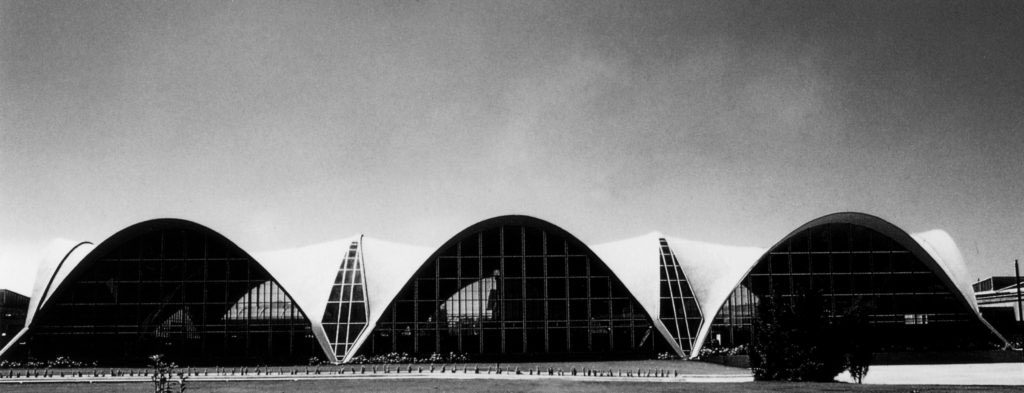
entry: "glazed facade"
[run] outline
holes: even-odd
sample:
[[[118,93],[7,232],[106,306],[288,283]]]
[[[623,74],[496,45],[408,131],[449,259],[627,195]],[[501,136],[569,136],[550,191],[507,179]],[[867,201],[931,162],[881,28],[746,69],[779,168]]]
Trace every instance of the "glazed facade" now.
[[[655,353],[651,321],[614,274],[579,241],[559,231],[539,226],[498,224],[491,227],[476,229],[446,246],[426,263],[402,290],[377,323],[367,344],[363,345],[360,354],[372,355],[399,352],[422,354],[454,352],[499,357],[520,357],[542,355],[636,356]]]
[[[9,290],[0,290],[0,349],[24,327],[29,301],[28,297]]]
[[[397,244],[361,236],[294,249],[250,255],[215,231],[194,223],[170,219],[148,221],[125,229],[96,246],[82,242],[53,257],[32,294],[26,325],[0,353],[4,359],[43,359],[59,356],[105,364],[134,363],[160,352],[181,364],[304,364],[312,357],[337,363],[396,352],[420,355],[459,353],[476,359],[651,358],[667,352],[687,359],[705,347],[742,345],[750,340],[758,305],[768,295],[788,300],[812,290],[822,295],[835,316],[856,305],[869,310],[872,334],[883,349],[955,349],[1002,341],[976,310],[962,259],[948,235],[940,231],[911,235],[876,217],[843,212],[811,221],[768,250],[714,245],[671,238],[658,233],[590,247],[552,223],[525,216],[502,216],[475,224],[434,249]]]
[[[754,330],[753,322],[758,312],[758,304],[774,295],[785,304],[792,304],[797,297],[814,293],[821,296],[831,317],[840,317],[855,308],[864,311],[870,329],[868,333],[879,350],[952,349],[984,348],[996,338],[984,333],[986,328],[950,287],[923,261],[905,246],[878,231],[857,224],[841,222],[823,224],[804,229],[788,237],[767,252],[730,296],[713,321],[711,332],[716,344],[734,346],[748,343]]]
[[[203,231],[154,226],[115,238],[99,247],[71,273],[67,282],[54,290],[49,301],[36,313],[31,330],[18,348],[23,358],[50,359],[60,356],[109,364],[144,362],[148,356],[161,353],[172,359],[187,359],[191,364],[247,363],[256,359],[278,363],[304,362],[318,350],[307,319],[269,274],[245,253],[217,235]]]

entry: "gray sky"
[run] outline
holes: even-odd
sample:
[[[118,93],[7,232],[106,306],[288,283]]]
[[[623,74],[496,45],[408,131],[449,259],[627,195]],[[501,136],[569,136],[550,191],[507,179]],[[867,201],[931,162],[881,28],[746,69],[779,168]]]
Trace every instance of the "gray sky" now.
[[[50,2],[1,0],[0,19],[0,286],[27,292],[35,267],[30,255],[52,238],[100,241],[120,228],[153,217],[183,217],[212,227],[252,251],[298,246],[356,234],[433,247],[473,222],[501,214],[528,214],[554,222],[592,244],[657,231],[694,240],[767,247],[806,221],[831,212],[853,210],[879,215],[912,232],[945,228],[959,244],[975,277],[1012,273],[1012,261],[1024,254],[1024,2],[643,2],[323,2]]]

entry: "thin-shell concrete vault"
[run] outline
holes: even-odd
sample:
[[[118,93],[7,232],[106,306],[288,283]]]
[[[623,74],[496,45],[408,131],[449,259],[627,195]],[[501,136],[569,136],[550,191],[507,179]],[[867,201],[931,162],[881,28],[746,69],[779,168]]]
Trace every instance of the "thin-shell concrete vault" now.
[[[491,356],[523,357],[537,355],[602,355],[611,353],[627,356],[656,350],[665,340],[662,329],[653,330],[652,321],[657,321],[657,305],[637,296],[638,289],[625,284],[616,273],[629,267],[615,268],[575,237],[553,224],[528,216],[502,216],[478,223],[458,233],[426,258],[415,261],[387,277],[403,284],[399,291],[389,291],[389,297],[369,299],[371,312],[384,311],[379,319],[370,321],[373,330],[365,333],[343,360],[348,360],[356,353],[377,354],[392,352],[438,353],[465,352]],[[656,242],[649,262],[657,269],[659,256]],[[364,257],[364,266],[385,265],[385,261],[373,261]],[[377,279],[367,271],[367,287],[374,287]],[[642,263],[638,261],[619,260],[624,263]]]
[[[963,257],[950,236],[942,229],[910,234],[881,218],[861,213],[846,212],[827,215],[806,223],[783,238],[748,266],[737,265],[720,276],[723,285],[717,289],[732,288],[727,297],[715,297],[715,318],[707,322],[702,345],[713,330],[719,345],[741,345],[748,341],[752,322],[757,312],[757,303],[768,296],[781,296],[783,300],[808,292],[820,292],[834,316],[856,306],[867,310],[871,328],[870,336],[882,350],[931,349],[967,349],[984,348],[991,344],[1006,344],[1005,340],[981,315],[976,304]]]
[[[838,213],[810,221],[769,249],[720,245],[676,238],[656,233],[590,247],[568,232],[546,221],[526,216],[500,216],[471,225],[438,247],[418,247],[358,235],[320,244],[250,255],[218,233],[193,222],[171,219],[152,220],[128,227],[100,243],[57,241],[40,267],[25,327],[0,353],[0,357],[87,353],[91,349],[67,338],[90,334],[96,344],[112,346],[111,356],[141,356],[146,351],[167,350],[187,362],[269,363],[318,356],[333,362],[350,362],[355,356],[399,352],[426,354],[456,352],[508,358],[576,356],[648,357],[664,351],[691,358],[704,346],[721,344],[724,309],[736,313],[736,295],[784,245],[812,228],[842,224],[866,228],[889,240],[928,268],[967,313],[987,327],[974,302],[964,261],[949,235],[940,230],[911,235],[877,217],[856,213]],[[71,317],[85,310],[92,316],[86,319]]]
[[[61,242],[67,251],[62,257],[53,257],[39,271],[25,327],[0,355],[47,359],[61,356],[107,363],[143,363],[148,356],[158,352],[195,363],[301,362],[318,353],[306,315],[274,277],[249,255],[220,234],[193,222],[174,219],[157,219],[136,224],[122,230],[95,246],[89,243]]]

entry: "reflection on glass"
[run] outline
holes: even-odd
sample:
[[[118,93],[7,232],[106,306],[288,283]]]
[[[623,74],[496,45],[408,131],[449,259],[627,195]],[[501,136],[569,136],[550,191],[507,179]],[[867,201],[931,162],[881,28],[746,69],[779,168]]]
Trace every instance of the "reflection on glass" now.
[[[168,338],[175,334],[183,334],[186,339],[191,340],[197,340],[200,338],[197,330],[189,314],[188,306],[175,312],[169,316],[161,323],[157,326],[153,334],[155,337]]]
[[[450,329],[477,326],[476,322],[497,319],[499,295],[497,289],[497,284],[500,271],[495,270],[492,276],[472,283],[462,288],[440,305],[439,320],[444,321]]]
[[[260,320],[303,319],[296,306],[277,284],[272,281],[266,281],[251,290],[236,301],[234,305],[227,312],[223,318],[230,320],[237,320],[256,319]]]

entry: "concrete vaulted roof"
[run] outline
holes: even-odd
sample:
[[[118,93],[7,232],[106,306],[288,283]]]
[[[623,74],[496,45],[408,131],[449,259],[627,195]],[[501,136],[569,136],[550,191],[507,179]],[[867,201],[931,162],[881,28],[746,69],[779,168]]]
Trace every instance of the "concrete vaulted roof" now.
[[[52,296],[53,292],[67,277],[95,247],[91,242],[76,242],[64,239],[58,239],[51,242],[47,247],[44,258],[39,265],[26,319],[27,324],[35,317],[36,312],[43,307]]]
[[[959,301],[981,318],[974,298],[964,260],[951,237],[945,231],[935,230],[912,235],[877,217],[859,213],[836,213],[810,221],[790,233],[769,249],[720,245],[666,236],[658,232],[590,247],[565,230],[549,222],[528,216],[517,215],[496,217],[471,225],[437,247],[422,247],[386,241],[360,235],[307,246],[252,254],[252,258],[271,275],[309,320],[315,336],[330,361],[349,361],[367,339],[384,312],[406,284],[431,260],[466,237],[488,229],[504,225],[520,225],[542,229],[575,243],[598,262],[606,265],[646,312],[653,324],[681,356],[684,352],[672,338],[660,319],[660,239],[666,240],[691,288],[703,318],[690,354],[696,356],[709,334],[712,321],[732,291],[739,285],[765,253],[805,229],[831,223],[847,223],[868,227],[896,241],[932,269],[947,286],[954,289]],[[147,232],[164,228],[176,228],[202,232],[233,246],[228,238],[206,227],[189,221],[173,219],[157,219],[133,225],[111,236],[99,244],[59,240],[49,246],[32,293],[26,328],[0,352],[0,357],[30,329],[37,312],[43,309],[66,282],[72,281],[85,264],[102,256],[126,240]],[[336,358],[321,323],[338,270],[353,243],[357,244],[362,264],[367,295],[367,328],[357,337],[353,347],[344,358]]]
[[[322,322],[328,299],[342,261],[348,253],[352,243],[356,243],[361,256],[367,293],[368,326],[373,326],[402,287],[404,283],[421,265],[430,253],[431,249],[384,241],[360,235],[355,235],[344,239],[291,249],[259,253],[254,255],[255,259],[267,269],[284,288],[289,288],[294,301],[306,312],[318,341],[332,361],[348,360],[335,358],[323,328]],[[366,329],[356,342],[356,346],[361,345],[370,329]]]
[[[660,279],[660,233],[653,232],[643,236],[597,245],[592,248],[595,253],[623,283],[647,314],[654,320],[658,319],[660,307],[660,288],[658,284]]]
[[[25,327],[13,337],[8,342],[0,351],[0,357],[13,347],[27,332],[38,311],[52,298],[53,289],[65,280],[73,267],[77,266],[94,247],[93,243],[85,242],[77,242],[65,239],[55,239],[48,244],[43,252],[43,257],[38,263],[37,272],[30,299],[26,316]]]
[[[361,237],[361,250],[367,291],[368,325],[373,328],[402,289],[417,275],[427,262],[433,260],[443,252],[469,236],[500,226],[517,225],[543,229],[578,245],[586,252],[596,257],[596,262],[606,264],[623,282],[627,289],[634,295],[663,334],[668,334],[657,317],[659,301],[656,285],[644,284],[644,280],[653,279],[656,284],[658,279],[659,255],[658,237],[646,237],[602,249],[604,254],[591,249],[570,233],[552,223],[533,217],[518,215],[496,217],[473,224],[452,237],[440,246],[433,248],[420,247],[385,241],[367,237]],[[317,298],[308,302],[325,306],[330,286],[325,281],[323,290],[310,287],[303,290],[293,291],[296,296],[304,296],[308,293],[320,291],[323,295],[310,295]],[[358,337],[352,350],[343,359],[331,359],[335,361],[349,361],[369,336],[373,329],[365,329]],[[344,247],[340,244],[336,245],[334,261],[326,264],[336,269],[348,247],[346,238]],[[634,263],[636,257],[629,258],[628,254],[638,252],[654,263]],[[325,254],[316,253],[318,260],[330,258],[326,242],[321,249]],[[310,275],[314,272],[299,270],[289,274]],[[270,254],[282,256],[281,252],[258,254],[260,259]],[[648,289],[640,292],[640,288],[654,288],[653,297]],[[294,280],[286,279],[279,280],[285,285]],[[282,254],[294,255],[295,251],[287,251]],[[641,271],[647,273],[640,275],[634,273]],[[320,325],[317,318],[313,325]]]
[[[811,221],[796,229],[777,243],[773,248],[806,229],[832,223],[845,223],[857,225],[876,231],[901,245],[933,271],[940,280],[950,288],[962,303],[980,316],[970,283],[970,278],[965,261],[956,244],[948,233],[938,229],[912,234],[881,218],[868,214],[852,212],[841,212],[827,215]]]
[[[741,281],[765,251],[763,248],[730,246],[682,239],[670,237],[666,239],[687,278],[700,307],[703,317],[690,357],[696,357],[705,342],[715,315],[740,281],[733,281],[737,276]]]
[[[890,222],[872,215],[854,212],[841,212],[823,216],[808,222],[786,235],[767,251],[775,249],[791,238],[807,229],[828,224],[852,224],[873,230],[889,238],[905,248],[915,257],[926,265],[953,293],[957,300],[967,308],[1001,341],[1006,342],[1005,338],[1000,334],[981,316],[970,283],[970,278],[964,258],[950,235],[942,230],[932,230],[915,234],[910,234]],[[731,288],[736,288],[755,266],[759,258],[755,258],[746,269],[740,269],[740,265],[722,272],[728,277],[720,278],[724,285],[731,282]],[[716,310],[721,308],[727,298],[723,297],[715,306]],[[702,344],[708,332],[704,330],[704,336],[700,338]]]
[[[254,254],[254,258],[260,263],[291,296],[296,305],[306,313],[318,343],[328,356],[333,356],[333,351],[322,325],[322,321],[330,293],[342,260],[347,253],[352,243],[361,240],[359,235],[329,242],[291,249]]]
[[[380,240],[368,237],[363,237],[362,252],[367,292],[367,307],[368,311],[367,328],[358,336],[353,348],[343,360],[347,362],[353,357],[369,336],[372,330],[394,298],[430,255],[432,249]]]
[[[357,235],[348,238],[291,249],[257,253],[252,256],[284,287],[292,289],[290,293],[298,306],[306,311],[308,317],[317,324],[322,320],[326,304],[342,260],[353,242],[359,242],[361,236]]]
[[[153,231],[168,229],[177,229],[193,231],[209,236],[213,240],[237,249],[243,256],[248,254],[224,236],[214,230],[192,221],[170,218],[160,218],[137,223],[115,233],[97,245],[90,242],[77,242],[60,239],[51,243],[47,250],[45,260],[40,263],[24,328],[0,351],[0,358],[4,355],[26,334],[30,331],[36,318],[45,310],[49,301],[68,288],[65,283],[75,282],[77,276],[83,274],[91,263],[103,257],[125,242]],[[290,296],[287,287],[281,286],[283,291]],[[299,310],[307,315],[301,304]]]

